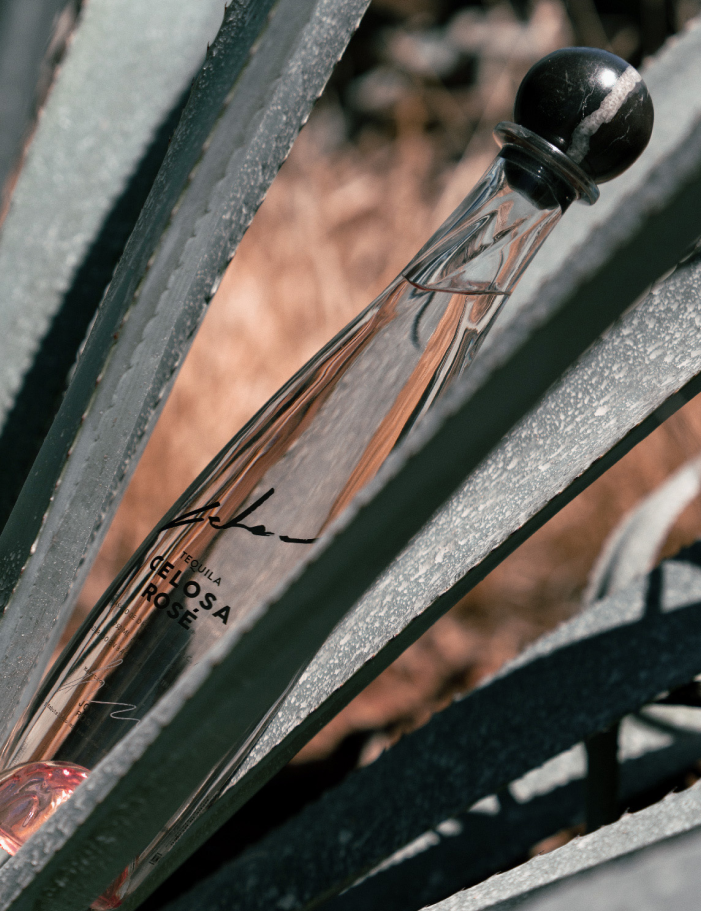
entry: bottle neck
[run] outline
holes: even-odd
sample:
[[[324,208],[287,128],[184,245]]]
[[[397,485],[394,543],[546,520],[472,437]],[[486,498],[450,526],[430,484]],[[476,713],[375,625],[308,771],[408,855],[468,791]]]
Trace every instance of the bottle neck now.
[[[537,209],[551,209],[558,206],[563,213],[577,197],[576,192],[571,184],[538,159],[522,149],[512,146],[506,146],[499,152],[500,156],[505,162],[505,172],[508,183],[513,189],[529,199]]]
[[[599,199],[599,191],[597,185],[582,168],[556,147],[535,133],[515,123],[502,122],[494,129],[495,138],[503,145],[500,155],[507,163],[507,178],[514,189],[528,196],[535,206],[549,208],[555,203],[564,212],[574,200],[580,199],[591,205]]]
[[[546,237],[562,216],[563,208],[553,191],[531,192],[534,184],[532,169],[499,155],[472,191],[403,271],[402,276],[416,287],[428,291],[443,291],[471,295],[506,295],[510,294],[524,270]]]

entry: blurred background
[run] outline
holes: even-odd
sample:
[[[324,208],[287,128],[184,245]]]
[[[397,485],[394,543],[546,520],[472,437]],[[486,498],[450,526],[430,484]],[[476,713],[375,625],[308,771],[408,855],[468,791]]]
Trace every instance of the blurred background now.
[[[497,151],[491,132],[497,121],[510,118],[517,85],[535,60],[560,47],[575,44],[607,48],[638,66],[698,14],[701,0],[445,0],[375,0],[254,220],[220,286],[81,595],[73,629],[164,512],[224,444],[285,380],[381,291],[471,188]],[[301,752],[279,781],[295,781],[294,798],[281,798],[275,782],[268,788],[281,808],[309,799],[353,766],[367,764],[408,731],[420,726],[457,694],[469,690],[547,630],[578,611],[590,569],[604,541],[621,517],[682,463],[701,450],[701,401],[693,401],[669,420],[533,536],[370,685]],[[666,556],[701,533],[701,505],[696,501],[683,512],[664,547]],[[56,39],[56,55],[70,38],[71,12]],[[217,863],[210,851],[200,871]],[[236,837],[231,834],[226,851],[234,851]],[[50,91],[50,78],[39,94]]]

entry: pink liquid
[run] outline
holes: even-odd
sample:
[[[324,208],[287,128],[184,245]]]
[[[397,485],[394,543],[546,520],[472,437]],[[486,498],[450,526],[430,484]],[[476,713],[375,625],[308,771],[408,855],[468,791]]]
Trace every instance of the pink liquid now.
[[[0,848],[13,856],[54,812],[63,803],[69,798],[81,782],[90,774],[86,768],[73,763],[57,761],[43,761],[24,764],[0,774]],[[121,904],[123,889],[126,885],[129,873],[128,868],[91,907],[97,911],[110,911]]]
[[[87,769],[71,763],[55,761],[32,762],[0,774],[0,846],[12,856],[70,796],[89,773]]]

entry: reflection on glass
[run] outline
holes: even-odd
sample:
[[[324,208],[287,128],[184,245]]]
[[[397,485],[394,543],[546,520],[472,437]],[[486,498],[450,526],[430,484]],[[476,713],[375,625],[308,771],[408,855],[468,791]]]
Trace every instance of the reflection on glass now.
[[[142,546],[75,635],[1,753],[2,765],[50,790],[58,764],[75,772],[66,793],[142,718],[184,670],[296,569],[311,545],[374,476],[390,452],[470,362],[486,332],[537,248],[562,215],[562,208],[539,174],[538,196],[527,189],[535,183],[527,155],[518,164],[498,157],[475,189],[408,266],[376,300],[289,381],[214,460]],[[266,719],[240,743],[235,743],[185,806],[138,859],[130,878],[125,873],[95,908],[115,907],[125,892],[136,885],[202,810],[220,794]],[[15,833],[1,844],[12,855],[36,826],[19,822],[16,798],[6,801],[0,785],[0,830]],[[26,820],[40,819],[28,801]]]

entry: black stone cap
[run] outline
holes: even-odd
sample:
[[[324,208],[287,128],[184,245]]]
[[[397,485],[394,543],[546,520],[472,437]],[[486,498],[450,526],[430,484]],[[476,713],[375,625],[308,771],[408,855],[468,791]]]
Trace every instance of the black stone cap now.
[[[629,167],[647,146],[652,130],[654,116],[652,102],[646,86],[638,72],[624,60],[606,51],[590,48],[566,48],[554,52],[537,62],[525,76],[517,93],[514,110],[514,120],[520,125],[534,132],[564,153],[598,183],[612,179]]]

